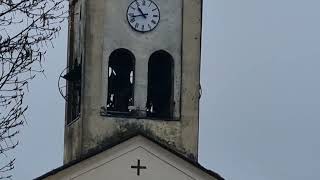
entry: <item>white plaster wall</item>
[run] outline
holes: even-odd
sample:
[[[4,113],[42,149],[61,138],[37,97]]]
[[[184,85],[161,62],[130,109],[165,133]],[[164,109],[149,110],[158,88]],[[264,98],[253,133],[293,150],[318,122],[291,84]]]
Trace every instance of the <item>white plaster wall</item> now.
[[[166,179],[183,180],[215,180],[216,178],[204,172],[198,168],[150,141],[141,136],[138,136],[123,143],[105,151],[99,154],[65,169],[54,175],[50,176],[44,179],[51,180],[128,180],[162,180]],[[142,169],[138,177],[136,170],[131,168],[132,165],[137,165],[137,161],[139,158],[141,162],[141,166],[146,166],[148,169]]]
[[[182,23],[182,0],[153,0],[158,6],[160,10],[160,22],[156,28],[153,31],[145,33],[136,32],[128,25],[126,11],[133,0],[109,0],[105,2],[105,9],[106,13],[104,21],[103,61],[102,69],[103,75],[102,98],[101,106],[106,106],[107,98],[108,62],[110,54],[116,49],[121,48],[125,48],[129,50],[134,54],[136,59],[135,72],[135,100],[134,105],[140,109],[145,109],[147,99],[148,65],[149,58],[154,51],[165,50],[173,56],[174,60],[174,100],[175,104],[174,109],[174,117],[179,119],[180,111],[180,99],[181,77],[181,69]]]
[[[201,26],[201,10],[202,0],[155,0],[158,4],[161,11],[161,21],[159,26],[152,32],[146,34],[142,34],[132,31],[126,21],[126,10],[129,0],[83,0],[83,4],[84,10],[82,19],[84,19],[84,37],[81,41],[84,51],[82,108],[80,122],[72,124],[66,127],[66,131],[71,135],[66,137],[65,143],[77,143],[66,150],[65,163],[75,159],[93,149],[99,148],[104,146],[116,138],[121,139],[120,135],[132,132],[134,127],[138,127],[142,130],[151,134],[153,138],[174,150],[195,161],[197,160],[198,142],[199,102],[200,68]],[[105,106],[106,101],[108,56],[115,48],[129,48],[136,56],[136,81],[136,85],[135,94],[139,96],[135,98],[136,104],[144,108],[147,94],[147,62],[149,57],[155,50],[164,49],[171,53],[175,59],[175,68],[181,68],[180,71],[175,70],[175,100],[181,104],[176,113],[181,112],[179,121],[152,120],[144,119],[112,117],[100,116],[100,110],[101,106]],[[176,36],[171,36],[170,32],[176,34]],[[72,133],[77,130],[80,133]],[[69,153],[71,152],[77,152],[77,154]]]
[[[83,55],[83,20],[84,19],[80,20],[80,14],[83,8],[81,4],[81,0],[74,0],[69,3],[74,3],[74,8],[71,12],[73,17],[73,21],[69,21],[69,37],[68,44],[69,48],[68,55],[68,66],[75,63],[74,60],[77,59],[77,63],[80,63],[81,59],[81,55]],[[67,162],[80,156],[82,138],[81,137],[82,126],[81,125],[80,118],[77,118],[77,120],[74,120],[72,124],[67,124],[68,114],[66,107],[66,114],[64,138],[64,162]],[[66,105],[67,107],[67,102]]]

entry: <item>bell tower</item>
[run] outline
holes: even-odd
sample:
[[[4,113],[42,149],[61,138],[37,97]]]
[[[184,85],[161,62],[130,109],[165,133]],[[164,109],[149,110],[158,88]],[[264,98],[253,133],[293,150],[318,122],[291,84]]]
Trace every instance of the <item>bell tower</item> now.
[[[89,153],[122,141],[127,138],[136,134],[141,134],[159,143],[193,161],[197,161],[198,153],[200,79],[202,0],[71,0],[70,6],[68,65],[66,73],[63,77],[67,80],[64,163],[79,159]]]

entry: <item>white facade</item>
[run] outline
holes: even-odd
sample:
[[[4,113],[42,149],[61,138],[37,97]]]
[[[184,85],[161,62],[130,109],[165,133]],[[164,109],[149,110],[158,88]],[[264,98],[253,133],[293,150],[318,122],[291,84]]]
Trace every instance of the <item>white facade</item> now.
[[[126,141],[107,150],[77,163],[72,166],[58,170],[43,176],[37,179],[54,180],[130,180],[162,180],[166,179],[177,180],[224,180],[219,175],[212,173],[214,172],[209,173],[202,169],[201,169],[170,152],[158,145],[142,136],[139,135]],[[134,166],[138,165],[139,160],[141,168],[138,175],[138,170]]]
[[[174,90],[173,94],[174,106],[174,119],[180,119],[181,66],[182,38],[182,0],[156,0],[154,1],[158,6],[160,10],[160,21],[158,26],[153,31],[145,33],[134,31],[129,25],[127,21],[127,16],[126,12],[132,0],[108,0],[105,4],[105,8],[106,12],[104,22],[104,33],[105,35],[103,41],[102,84],[102,99],[101,106],[106,106],[107,99],[108,75],[108,61],[111,53],[118,48],[124,48],[130,50],[135,56],[136,61],[135,68],[135,72],[134,105],[139,109],[144,110],[147,101],[148,75],[148,62],[151,54],[159,50],[165,50],[173,56],[174,62]]]
[[[153,31],[146,33],[135,32],[127,21],[127,8],[135,0],[73,0],[70,7],[75,7],[74,21],[79,18],[81,22],[73,24],[80,24],[80,30],[76,30],[70,22],[70,46],[69,53],[74,52],[73,57],[69,55],[69,62],[76,57],[80,57],[82,63],[81,96],[81,110],[78,118],[67,121],[65,128],[65,148],[64,163],[81,158],[89,152],[120,140],[122,136],[126,136],[136,132],[140,132],[186,157],[197,162],[198,152],[200,80],[202,0],[153,0],[158,6],[160,10],[160,22]],[[111,52],[119,48],[129,49],[135,55],[134,96],[134,106],[139,110],[145,111],[146,107],[148,83],[148,61],[153,51],[164,50],[172,56],[174,61],[173,80],[173,93],[172,98],[173,114],[172,118],[149,118],[143,114],[139,116],[108,116],[105,112],[108,95],[108,64]],[[77,46],[80,50],[74,50]],[[81,35],[76,35],[77,31]]]

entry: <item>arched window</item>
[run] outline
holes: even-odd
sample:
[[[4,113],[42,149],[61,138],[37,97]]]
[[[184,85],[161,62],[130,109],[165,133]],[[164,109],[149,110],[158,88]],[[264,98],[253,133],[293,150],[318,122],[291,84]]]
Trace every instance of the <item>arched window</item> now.
[[[111,53],[109,58],[108,77],[108,91],[107,106],[107,110],[115,113],[120,112],[129,112],[129,106],[133,106],[134,78],[134,70],[135,58],[133,54],[129,50],[125,49],[117,49]]]
[[[172,117],[173,111],[173,71],[174,61],[172,56],[165,51],[161,50],[152,54],[149,60],[148,67],[148,86],[147,109],[147,115],[150,117],[155,117],[168,118]]]

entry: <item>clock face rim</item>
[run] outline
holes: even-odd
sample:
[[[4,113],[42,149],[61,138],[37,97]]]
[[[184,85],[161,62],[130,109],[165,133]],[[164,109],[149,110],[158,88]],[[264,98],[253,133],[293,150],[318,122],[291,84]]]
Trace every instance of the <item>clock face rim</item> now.
[[[161,14],[159,6],[152,0],[146,0],[152,2],[156,7],[158,9],[159,15],[159,19],[156,25],[151,29],[147,31],[142,31],[138,29],[137,29],[131,25],[130,21],[129,20],[129,14],[128,16],[130,6],[135,2],[139,0],[133,0],[129,5],[127,9],[126,14],[127,21],[129,25],[134,31],[142,33],[146,33],[151,32],[157,28],[157,27],[160,23],[161,18]]]

